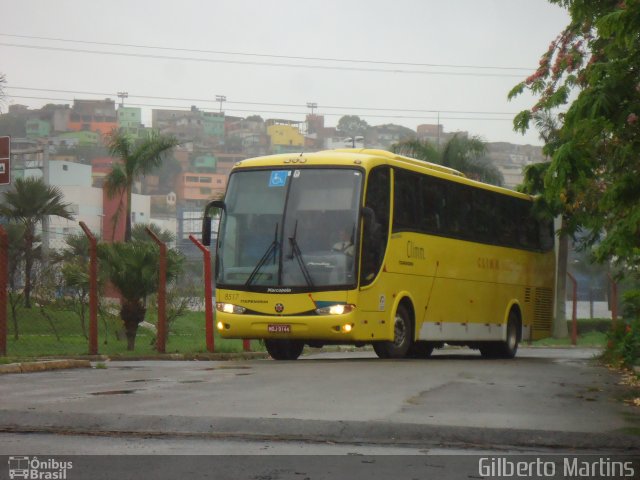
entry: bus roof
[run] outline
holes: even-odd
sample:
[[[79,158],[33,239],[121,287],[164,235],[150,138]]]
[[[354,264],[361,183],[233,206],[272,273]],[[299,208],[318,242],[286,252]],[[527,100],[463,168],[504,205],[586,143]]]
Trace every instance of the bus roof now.
[[[343,166],[377,164],[381,162],[399,166],[405,166],[429,171],[438,177],[480,188],[486,189],[520,198],[530,199],[534,198],[529,195],[505,188],[470,179],[460,171],[444,166],[378,149],[360,149],[346,148],[304,153],[289,153],[250,158],[236,163],[233,170],[248,168],[279,166],[289,167],[298,165],[303,166],[318,165],[325,166],[334,165]]]

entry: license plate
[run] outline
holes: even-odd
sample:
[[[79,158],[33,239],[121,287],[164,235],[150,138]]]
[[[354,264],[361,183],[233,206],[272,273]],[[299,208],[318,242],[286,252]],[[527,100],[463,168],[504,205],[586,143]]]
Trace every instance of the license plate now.
[[[291,331],[291,325],[287,324],[269,324],[268,327],[268,332],[271,333],[290,333]]]

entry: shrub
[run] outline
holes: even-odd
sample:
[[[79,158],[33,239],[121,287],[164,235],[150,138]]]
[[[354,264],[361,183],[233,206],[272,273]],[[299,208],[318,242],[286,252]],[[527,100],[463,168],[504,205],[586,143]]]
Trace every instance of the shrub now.
[[[609,332],[607,336],[607,344],[603,356],[606,361],[615,365],[630,368],[637,364],[640,357],[640,319],[636,319],[629,321],[619,321],[614,329]]]

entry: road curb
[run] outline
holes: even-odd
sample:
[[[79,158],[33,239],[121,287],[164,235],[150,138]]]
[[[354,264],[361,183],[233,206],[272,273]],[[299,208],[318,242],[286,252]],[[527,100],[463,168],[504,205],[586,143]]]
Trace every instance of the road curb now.
[[[32,362],[15,363],[3,365],[0,365],[0,374],[30,373],[64,369],[83,368],[91,368],[91,364],[89,360],[67,359],[62,360],[48,360]]]
[[[344,444],[362,443],[378,445],[405,445],[429,447],[453,446],[463,448],[527,448],[564,449],[578,451],[636,452],[640,450],[640,437],[618,432],[575,432],[410,424],[400,422],[307,420],[291,418],[274,419],[256,418],[208,417],[106,414],[31,412],[0,410],[0,432],[15,433],[43,433],[100,436],[121,436],[171,438],[200,438],[275,441],[296,441]]]

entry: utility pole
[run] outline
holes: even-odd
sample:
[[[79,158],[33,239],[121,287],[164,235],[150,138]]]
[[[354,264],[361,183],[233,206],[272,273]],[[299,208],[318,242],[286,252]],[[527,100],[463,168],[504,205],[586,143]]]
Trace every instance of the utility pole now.
[[[311,109],[311,115],[314,115],[314,111],[317,107],[318,106],[316,102],[308,102],[307,105],[307,107]]]
[[[216,95],[216,101],[220,103],[220,113],[222,113],[222,104],[227,100],[226,96],[222,95]]]
[[[124,107],[124,99],[127,98],[128,98],[128,92],[120,91],[122,92],[117,92],[117,95],[120,99],[120,107]]]

